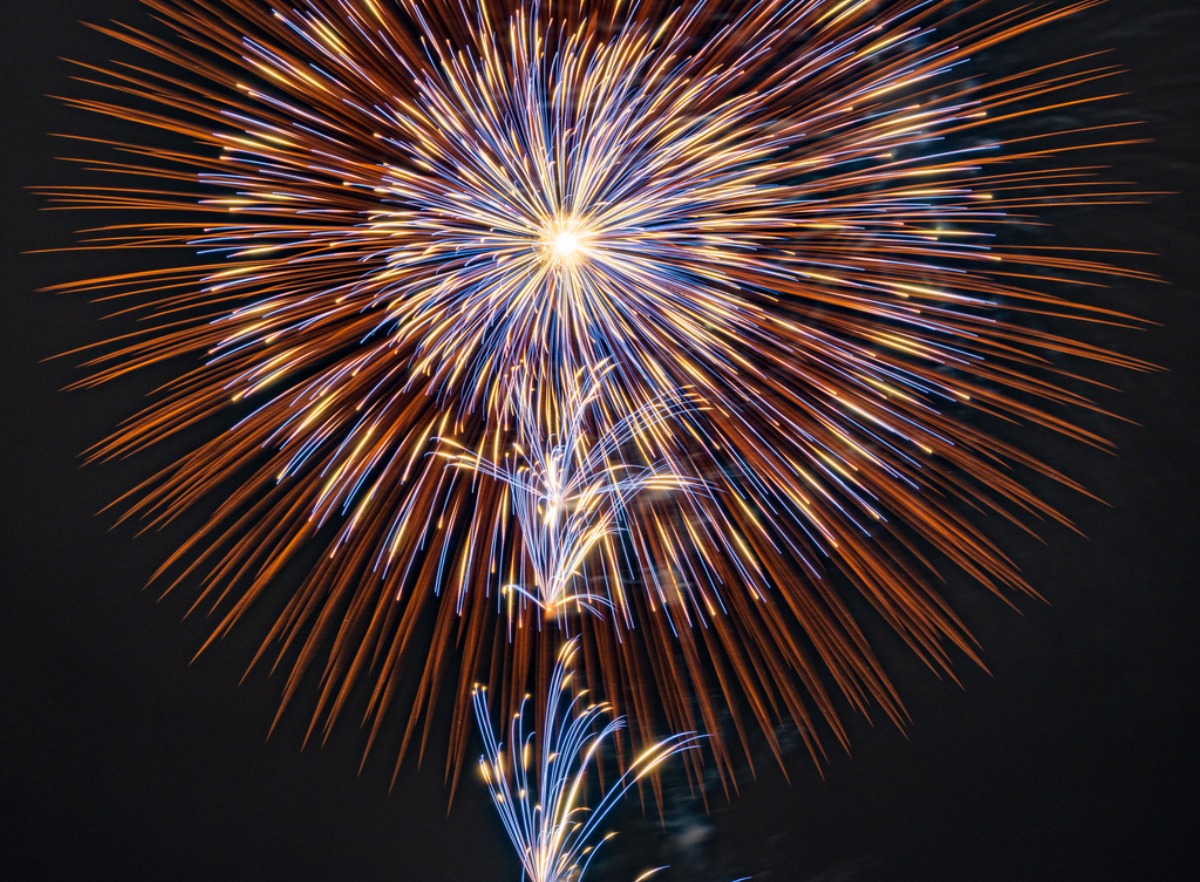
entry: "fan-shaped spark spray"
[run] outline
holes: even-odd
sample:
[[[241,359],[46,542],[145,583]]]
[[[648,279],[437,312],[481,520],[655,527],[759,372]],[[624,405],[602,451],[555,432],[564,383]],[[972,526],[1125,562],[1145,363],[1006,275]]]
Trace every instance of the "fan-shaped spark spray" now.
[[[593,808],[587,805],[605,746],[625,726],[622,717],[610,718],[609,706],[589,702],[586,690],[571,692],[578,648],[574,640],[563,644],[551,680],[540,734],[529,730],[523,707],[510,721],[508,748],[494,733],[488,713],[486,688],[478,687],[473,693],[474,709],[486,748],[479,764],[493,801],[530,882],[579,882],[602,845],[615,834],[601,835],[605,821],[627,791],[677,753],[694,748],[699,736],[683,734],[660,740],[638,754],[619,777],[606,787]],[[656,870],[640,875],[638,882],[649,878]]]

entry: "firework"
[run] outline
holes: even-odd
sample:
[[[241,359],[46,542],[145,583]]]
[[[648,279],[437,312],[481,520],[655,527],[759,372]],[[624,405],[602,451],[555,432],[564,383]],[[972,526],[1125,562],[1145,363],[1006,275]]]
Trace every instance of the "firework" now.
[[[620,615],[563,617],[549,629],[578,635],[590,670],[637,730],[663,718],[673,731],[710,731],[719,769],[733,768],[723,732],[793,720],[817,757],[816,714],[843,738],[834,704],[904,716],[847,596],[857,594],[934,669],[948,671],[957,652],[976,658],[968,632],[932,586],[937,559],[949,560],[991,591],[1033,591],[970,517],[978,510],[1017,520],[1067,520],[1023,485],[1023,473],[1075,485],[1059,472],[985,430],[987,418],[1043,427],[1088,444],[1105,442],[1059,415],[1061,407],[1091,408],[1067,359],[1145,366],[1043,328],[1044,322],[1128,322],[1125,317],[1067,299],[1065,283],[1122,274],[1089,250],[1010,246],[1003,233],[1048,207],[1120,203],[1138,195],[1070,158],[1077,149],[1122,141],[1119,130],[1064,131],[1049,114],[1104,97],[1100,85],[1117,71],[1087,56],[976,80],[969,61],[1002,42],[1095,5],[1087,0],[1048,7],[979,3],[963,16],[949,0],[769,0],[488,3],[324,0],[273,8],[250,0],[146,0],[161,29],[102,28],[143,55],[144,63],[84,68],[106,97],[66,99],[70,105],[154,129],[148,143],[100,141],[115,152],[85,161],[117,183],[46,191],[59,206],[137,214],[93,233],[83,247],[180,249],[179,265],[58,286],[100,295],[141,320],[137,329],[94,352],[87,386],[183,356],[193,364],[93,453],[94,458],[127,456],[197,426],[214,434],[124,499],[125,516],[159,528],[210,494],[223,494],[210,519],[162,568],[167,584],[204,579],[198,603],[219,615],[215,640],[261,597],[282,592],[287,604],[260,651],[291,665],[284,704],[313,666],[322,677],[314,731],[334,723],[360,674],[373,675],[371,743],[396,696],[410,704],[401,752],[418,736],[444,682],[497,684],[502,712],[515,712],[531,678],[544,686],[562,633],[547,635],[538,606],[620,595]],[[616,439],[634,449],[575,460],[585,487],[608,489],[589,527],[545,518],[552,465]],[[625,589],[613,553],[597,554],[601,586],[574,588],[576,554],[604,546],[638,563]],[[549,425],[579,378],[601,376],[578,426]],[[315,541],[326,550],[298,590],[279,581],[282,569]],[[528,570],[535,573],[528,619],[501,614]],[[462,759],[471,710],[458,702],[450,762]],[[454,439],[458,459],[430,455],[437,438]],[[681,493],[632,495],[665,479]],[[1026,119],[1026,135],[990,136]]]
[[[659,741],[640,753],[604,792],[594,808],[587,805],[591,777],[596,775],[604,747],[625,725],[619,716],[601,724],[611,714],[607,705],[588,703],[586,690],[570,693],[578,647],[570,640],[562,648],[552,674],[541,735],[527,730],[525,713],[517,713],[510,722],[508,750],[496,736],[489,721],[486,690],[478,687],[473,694],[474,707],[486,750],[479,763],[494,804],[531,882],[578,882],[610,834],[596,840],[608,816],[628,790],[676,754],[693,748],[699,739],[693,734],[678,735]],[[657,871],[640,875],[639,882]]]

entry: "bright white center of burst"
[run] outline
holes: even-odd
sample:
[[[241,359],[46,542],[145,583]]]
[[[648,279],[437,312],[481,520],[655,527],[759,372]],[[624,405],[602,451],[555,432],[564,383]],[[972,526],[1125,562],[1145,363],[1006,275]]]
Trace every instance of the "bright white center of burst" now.
[[[576,234],[568,231],[561,231],[554,237],[553,249],[555,254],[559,259],[570,260],[575,256],[579,248],[579,239]]]
[[[585,239],[586,234],[580,227],[580,222],[574,218],[565,218],[553,223],[546,228],[542,242],[542,246],[547,257],[557,263],[565,265],[574,265],[585,259],[588,249]]]

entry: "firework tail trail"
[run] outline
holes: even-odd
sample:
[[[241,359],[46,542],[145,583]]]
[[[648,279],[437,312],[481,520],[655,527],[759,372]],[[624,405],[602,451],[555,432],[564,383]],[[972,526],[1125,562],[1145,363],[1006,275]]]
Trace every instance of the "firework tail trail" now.
[[[603,550],[603,559],[615,561],[619,553],[615,544],[626,513],[640,494],[662,491],[688,495],[706,490],[701,481],[671,471],[670,457],[648,465],[633,466],[624,459],[651,428],[685,413],[690,404],[683,396],[668,396],[627,415],[602,437],[592,439],[587,428],[610,368],[579,372],[544,391],[526,375],[515,381],[516,442],[501,462],[492,462],[443,438],[439,452],[451,467],[504,483],[511,494],[523,547],[532,567],[532,587],[510,584],[509,615],[513,620],[512,604],[531,603],[566,629],[566,618],[586,612],[599,617],[627,614],[617,566],[608,567],[618,578],[600,577],[598,591],[575,591],[574,582],[592,583],[585,570],[589,557]],[[530,882],[580,882],[602,846],[615,834],[600,836],[602,826],[626,792],[675,754],[696,747],[700,737],[689,732],[661,740],[637,754],[592,808],[586,803],[608,742],[625,726],[623,717],[599,725],[610,712],[608,705],[590,703],[588,692],[571,686],[579,646],[574,638],[563,644],[549,683],[545,707],[537,716],[538,731],[528,731],[529,717],[523,705],[510,722],[507,752],[489,720],[486,687],[472,691],[476,722],[485,746],[479,765],[495,806]],[[634,882],[645,882],[665,867],[643,873]]]
[[[410,702],[400,752],[420,743],[444,682],[465,697],[477,679],[497,684],[501,704],[514,713],[531,675],[545,686],[558,640],[534,603],[523,626],[496,611],[528,560],[512,529],[497,537],[512,491],[428,456],[432,438],[448,438],[498,466],[520,427],[508,410],[514,365],[526,365],[538,387],[611,366],[587,431],[600,438],[638,410],[685,389],[703,405],[644,433],[648,464],[682,442],[669,471],[702,479],[712,492],[685,494],[696,516],[652,499],[626,512],[624,536],[645,583],[624,595],[625,617],[571,619],[590,670],[637,731],[664,717],[672,731],[709,731],[718,768],[732,770],[730,742],[789,718],[819,759],[818,716],[842,739],[836,704],[904,720],[903,708],[844,595],[859,594],[931,668],[951,675],[955,654],[977,657],[966,629],[935,590],[931,560],[942,556],[994,592],[1033,590],[973,521],[976,510],[1026,522],[1065,519],[1021,483],[1023,472],[1074,483],[960,413],[1045,428],[1090,445],[1105,442],[1059,415],[1062,408],[1092,408],[1068,360],[1146,366],[1032,324],[1133,321],[1052,292],[1071,279],[1093,286],[1125,273],[1087,249],[1013,248],[998,236],[1049,207],[1122,203],[1139,194],[1073,158],[1078,149],[1132,141],[1119,124],[1071,132],[1035,126],[1063,108],[1100,99],[1116,69],[1089,55],[981,81],[967,77],[968,61],[991,47],[1094,6],[1091,1],[995,8],[990,20],[961,19],[950,2],[775,2],[582,4],[316,3],[272,9],[247,0],[148,0],[161,29],[100,28],[142,53],[144,63],[80,67],[101,97],[65,99],[71,106],[147,126],[172,143],[92,141],[111,152],[84,161],[114,184],[44,189],[57,207],[139,214],[86,233],[85,249],[182,249],[190,258],[178,266],[58,285],[104,298],[139,325],[89,353],[90,385],[184,356],[198,361],[91,454],[99,459],[129,455],[199,425],[223,430],[121,500],[125,516],[157,529],[217,490],[227,493],[208,522],[162,569],[166,585],[203,578],[197,605],[219,614],[214,640],[276,585],[284,565],[315,539],[328,549],[289,601],[258,655],[290,667],[285,705],[308,672],[321,678],[311,732],[320,736],[344,710],[355,680],[371,675],[371,744],[395,701]],[[470,703],[458,701],[449,762],[460,763],[470,731]],[[988,127],[1030,120],[1026,137],[987,138]],[[433,619],[433,649],[420,661],[421,629]],[[733,735],[717,731],[727,706]]]

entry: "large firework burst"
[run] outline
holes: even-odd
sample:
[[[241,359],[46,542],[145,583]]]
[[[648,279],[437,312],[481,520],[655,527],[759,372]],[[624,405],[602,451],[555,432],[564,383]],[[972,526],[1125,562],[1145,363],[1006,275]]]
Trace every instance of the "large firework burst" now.
[[[1140,365],[1043,328],[1043,320],[1124,321],[1054,292],[1061,282],[1117,272],[1087,250],[1008,246],[1003,231],[1043,207],[1123,201],[1130,193],[1066,157],[1120,135],[1032,124],[1025,137],[989,138],[989,127],[1103,97],[1093,85],[1116,72],[1087,57],[986,78],[967,63],[994,45],[1095,4],[1090,1],[1016,6],[931,0],[459,3],[448,0],[147,0],[160,29],[104,28],[145,59],[86,70],[108,97],[66,99],[72,105],[158,130],[148,142],[102,142],[115,152],[87,164],[126,181],[47,192],[61,206],[136,212],[140,219],[95,231],[87,247],[178,249],[190,257],[177,266],[60,285],[110,298],[142,319],[140,328],[98,350],[87,386],[184,355],[195,362],[93,454],[125,457],[197,424],[222,429],[128,497],[127,516],[162,526],[206,495],[225,493],[210,520],[163,568],[171,583],[204,574],[201,600],[221,615],[216,637],[268,591],[291,598],[262,649],[293,661],[286,697],[315,664],[323,684],[313,727],[332,724],[360,674],[372,672],[372,736],[398,693],[413,704],[403,743],[418,735],[443,681],[496,683],[503,712],[514,713],[532,675],[544,693],[558,647],[547,631],[580,633],[589,668],[636,728],[664,715],[673,731],[709,730],[719,765],[730,768],[724,730],[793,719],[817,755],[813,709],[841,736],[835,698],[901,719],[904,712],[846,597],[856,592],[933,668],[949,670],[954,649],[975,657],[966,630],[931,585],[937,559],[950,560],[991,591],[1032,590],[968,515],[1064,519],[1022,484],[1022,472],[1070,480],[982,428],[976,415],[1042,426],[1092,445],[1104,442],[1060,416],[1060,405],[1087,407],[1066,359]],[[429,454],[446,438],[494,474],[541,400],[567,401],[572,383],[607,371],[577,432],[581,452],[620,436],[596,468],[654,469],[704,493],[631,496],[604,542],[638,564],[624,575],[617,555],[581,558],[561,596],[603,597],[614,613],[604,618],[497,615],[539,544],[513,511],[513,480],[492,481]],[[299,589],[276,583],[281,568],[312,540],[328,548]],[[697,404],[623,434],[628,415],[684,398]],[[452,761],[462,760],[471,706],[458,701]],[[422,657],[422,629],[432,622],[433,651]]]

